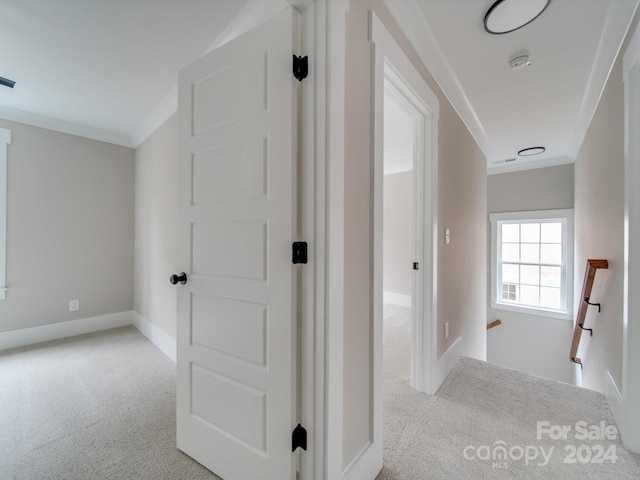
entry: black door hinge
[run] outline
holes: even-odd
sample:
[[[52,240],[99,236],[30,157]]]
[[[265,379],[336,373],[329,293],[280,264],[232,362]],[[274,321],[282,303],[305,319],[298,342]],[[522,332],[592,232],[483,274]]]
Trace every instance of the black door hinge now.
[[[306,451],[307,449],[307,432],[305,428],[298,424],[293,431],[292,436],[292,453],[299,447]]]
[[[308,56],[304,56],[304,57],[293,55],[293,75],[298,81],[302,81],[304,79],[308,76]]]
[[[413,270],[419,270],[419,263],[417,262],[413,262]]]
[[[307,264],[308,262],[307,246],[307,242],[294,242],[292,245],[292,260],[293,264]]]

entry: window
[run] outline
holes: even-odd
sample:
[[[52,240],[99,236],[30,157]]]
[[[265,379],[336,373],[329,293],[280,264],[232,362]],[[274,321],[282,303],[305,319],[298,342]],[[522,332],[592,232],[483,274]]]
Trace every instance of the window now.
[[[7,197],[7,145],[11,143],[11,130],[0,128],[0,299],[4,299],[6,295],[6,241]]]
[[[492,236],[491,281],[492,308],[520,311],[533,314],[561,318],[572,319],[573,249],[573,210],[549,210],[545,211],[502,213],[490,214]]]

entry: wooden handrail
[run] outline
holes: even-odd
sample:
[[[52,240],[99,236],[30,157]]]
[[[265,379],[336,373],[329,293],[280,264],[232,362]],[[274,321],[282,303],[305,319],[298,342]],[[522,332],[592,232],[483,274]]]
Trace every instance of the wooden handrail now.
[[[576,320],[569,358],[571,362],[582,365],[581,359],[576,356],[578,350],[588,306],[590,305],[589,301],[594,280],[597,269],[608,269],[608,261],[604,259],[588,259],[586,268],[581,297],[581,301],[579,307]]]
[[[488,330],[502,324],[500,323],[502,323],[500,319],[498,319],[494,321],[487,324],[487,330]]]

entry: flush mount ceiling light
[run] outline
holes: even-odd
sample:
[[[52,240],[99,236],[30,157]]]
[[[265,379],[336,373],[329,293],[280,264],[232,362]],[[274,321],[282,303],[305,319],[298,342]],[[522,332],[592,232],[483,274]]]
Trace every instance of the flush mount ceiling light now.
[[[512,32],[528,24],[537,18],[547,7],[551,0],[497,0],[492,5],[487,12],[484,18],[484,24],[485,30],[489,33],[498,35]]]
[[[0,85],[2,85],[13,89],[16,82],[6,78],[2,77],[0,77]]]
[[[537,155],[542,153],[546,151],[545,147],[539,146],[535,147],[531,147],[520,150],[518,153],[519,156],[530,156]]]

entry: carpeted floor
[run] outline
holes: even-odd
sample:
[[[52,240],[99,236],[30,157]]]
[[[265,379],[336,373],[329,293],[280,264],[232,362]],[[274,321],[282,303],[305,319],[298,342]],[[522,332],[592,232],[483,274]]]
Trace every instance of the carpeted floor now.
[[[150,480],[214,480],[216,476],[175,448],[175,365],[132,326],[0,353],[0,480],[95,480],[102,479],[125,480],[131,479]]]
[[[461,358],[434,397],[419,393],[408,386],[409,365],[410,313],[404,307],[386,306],[385,311],[384,390],[384,468],[377,480],[433,480],[528,479],[589,480],[640,479],[640,457],[625,450],[619,439],[581,439],[584,427],[595,435],[607,432],[601,426],[615,425],[603,396],[595,392],[515,371],[467,358]],[[551,427],[569,426],[565,439],[551,436],[557,432]],[[538,433],[538,422],[548,422],[551,433],[542,424]]]
[[[0,353],[0,480],[98,480],[105,479],[192,480],[219,479],[175,448],[175,366],[132,326]],[[460,360],[435,396],[418,393],[408,387],[409,355],[409,325],[407,312],[400,307],[386,310],[385,333],[385,466],[377,480],[425,480],[538,479],[579,480],[640,479],[640,457],[627,452],[617,440],[575,440],[575,422],[585,421],[587,425],[614,424],[601,394],[464,358]],[[536,439],[537,421],[573,427],[566,440],[551,440],[547,433]],[[491,458],[500,446],[506,447],[506,458]],[[571,457],[571,446],[576,446],[576,455]],[[544,456],[553,448],[548,461]],[[533,459],[517,458],[527,454]],[[562,463],[575,458],[576,463]]]

